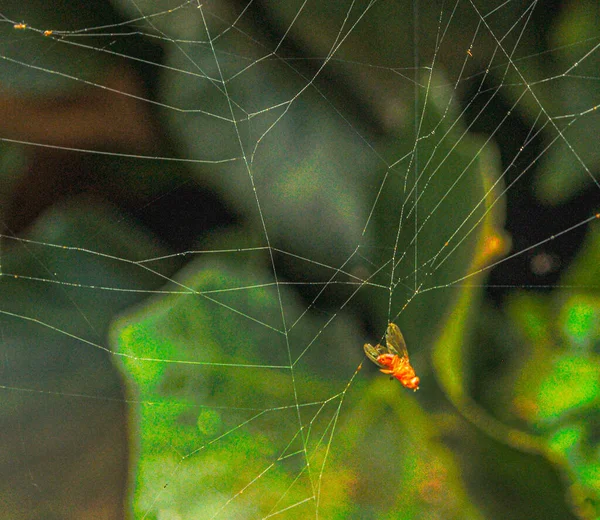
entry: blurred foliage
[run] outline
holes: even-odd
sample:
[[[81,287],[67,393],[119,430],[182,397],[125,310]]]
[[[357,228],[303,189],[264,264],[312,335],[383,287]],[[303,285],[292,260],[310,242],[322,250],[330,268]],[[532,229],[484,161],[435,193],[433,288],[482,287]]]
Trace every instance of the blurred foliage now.
[[[600,57],[597,52],[590,53],[584,46],[584,42],[597,40],[600,15],[598,3],[592,0],[585,0],[581,2],[570,2],[570,8],[563,11],[550,32],[549,38],[552,55],[550,60],[538,57],[546,75],[555,74],[555,80],[546,84],[542,105],[552,110],[548,115],[569,114],[555,120],[556,126],[548,130],[554,135],[560,131],[558,143],[542,159],[535,188],[541,200],[556,204],[578,195],[587,187],[599,186],[598,175],[600,164],[595,136],[600,130],[600,119],[596,110],[600,91],[596,81],[577,81],[580,77],[595,78],[600,67]],[[552,70],[548,70],[548,64],[552,64]]]
[[[542,132],[540,149],[544,149],[535,170],[534,191],[541,202],[551,204],[561,204],[581,194],[587,188],[599,187],[598,175],[600,160],[597,151],[597,138],[600,122],[597,110],[600,90],[597,80],[597,72],[600,66],[600,57],[593,42],[597,39],[600,14],[597,1],[592,0],[567,2],[550,24],[540,25],[538,35],[533,30],[521,38],[520,25],[505,48],[508,52],[500,52],[488,66],[495,83],[503,84],[502,94],[513,109],[517,109],[526,125]],[[518,68],[507,62],[508,54],[519,64]]]
[[[350,376],[361,360],[361,343],[356,318],[339,309],[334,317],[308,312],[288,286],[275,284],[266,250],[238,252],[232,249],[218,259],[201,255],[189,265],[174,284],[184,295],[161,297],[119,320],[113,339],[130,382],[132,421],[140,435],[134,497],[135,516],[168,514],[189,517],[222,514],[244,517],[263,516],[288,509],[287,518],[304,518],[317,507],[324,518],[398,516],[409,519],[423,509],[444,518],[481,518],[477,508],[470,503],[455,458],[442,446],[435,423],[410,397],[401,397],[399,385],[379,382],[368,388],[362,383],[352,386],[348,400],[363,396],[355,414],[362,418],[335,430]],[[417,245],[408,209],[403,209],[402,177],[390,176],[374,210],[373,230],[366,234],[365,263],[352,265],[363,272],[380,271],[368,281],[378,286],[362,288],[377,322],[386,324],[389,292],[378,287],[389,285],[392,272],[401,285],[412,283],[415,269],[426,287],[441,286],[467,273],[479,246],[481,262],[489,262],[503,250],[498,244],[490,248],[502,218],[502,208],[492,184],[498,178],[491,150],[478,140],[464,137],[464,129],[453,117],[443,118],[442,114],[453,114],[451,90],[443,90],[441,78],[433,78],[437,88],[422,110],[425,125],[433,125],[447,137],[443,142],[422,145],[436,179],[419,202],[419,209],[434,216],[440,199],[443,218],[428,218],[419,232],[427,236],[427,243],[419,245],[418,253],[431,260],[416,269],[409,251]],[[424,332],[411,350],[424,362],[426,349],[434,334],[423,323],[440,321],[457,299],[452,291],[441,292],[424,291],[399,316],[407,337],[416,339],[419,329]],[[410,259],[392,269],[388,260],[397,239]],[[212,236],[214,245],[239,247],[243,234]],[[216,435],[208,437],[203,433],[206,408],[214,411],[208,423],[221,425]],[[304,189],[295,192],[294,204],[309,207],[314,192]],[[413,490],[382,502],[369,496],[375,487],[390,498],[396,488]],[[453,254],[444,257],[444,269],[435,269],[430,261],[454,246]],[[370,483],[382,468],[385,463],[387,485]],[[406,301],[408,290],[397,288],[392,305]],[[352,205],[342,217],[353,218],[366,212]],[[341,143],[343,128],[337,140],[322,139],[322,147]],[[467,234],[480,219],[483,232]],[[420,391],[434,400],[435,386]],[[312,493],[318,494],[318,503],[303,500]],[[290,333],[282,333],[282,313]],[[313,228],[300,226],[296,233],[306,233]],[[395,236],[404,217],[401,237]],[[404,420],[412,434],[399,426]],[[386,387],[385,407],[380,401]],[[436,155],[446,159],[440,166]],[[414,445],[406,454],[407,443]]]
[[[600,231],[594,225],[582,250],[569,269],[565,271],[556,290],[548,296],[522,292],[514,294],[507,303],[506,311],[508,319],[522,340],[522,349],[510,372],[505,375],[506,392],[497,397],[494,407],[500,411],[503,402],[510,413],[509,420],[521,426],[532,435],[542,440],[547,456],[559,464],[569,484],[570,500],[582,517],[594,519],[600,517],[600,374],[600,296],[596,288],[600,250]]]
[[[82,197],[78,200],[58,204],[42,215],[28,231],[26,241],[4,238],[0,287],[2,399],[0,409],[2,427],[0,473],[0,510],[4,518],[20,519],[39,518],[85,518],[91,510],[100,515],[94,500],[107,500],[106,518],[122,515],[128,461],[123,420],[124,407],[120,376],[115,372],[105,340],[106,331],[115,314],[138,301],[147,290],[162,283],[162,278],[122,258],[161,256],[165,252],[144,229],[115,208]],[[166,260],[159,265],[163,275],[175,272],[178,261]],[[91,465],[102,470],[90,471]]]
[[[519,472],[530,473],[530,482],[538,482],[537,494],[555,503],[543,517],[565,518],[566,512],[556,510],[556,494],[561,493],[555,482],[553,490],[541,476],[550,469],[526,464],[528,453],[541,455],[559,470],[567,488],[569,502],[579,518],[596,519],[600,514],[600,461],[598,436],[600,413],[600,305],[595,278],[600,250],[600,232],[595,227],[579,256],[568,269],[551,295],[522,291],[514,292],[507,301],[505,312],[499,315],[487,305],[476,304],[466,289],[459,308],[477,324],[475,337],[465,344],[465,327],[469,324],[451,315],[434,350],[434,361],[440,381],[451,400],[464,417],[495,442],[514,448],[521,455],[517,456]],[[535,510],[528,514],[542,515],[541,508]],[[497,466],[499,458],[490,464]],[[490,364],[496,368],[489,373]],[[521,517],[513,511],[513,518]],[[490,446],[496,452],[501,448]]]
[[[87,517],[68,502],[82,496],[82,508],[109,502],[117,511],[130,502],[136,518],[262,517],[279,512],[287,518],[329,518],[532,519],[598,518],[599,496],[599,237],[596,224],[582,252],[550,294],[514,290],[501,310],[493,310],[482,299],[487,267],[509,251],[511,239],[502,232],[505,204],[499,154],[492,142],[471,134],[458,105],[467,77],[483,81],[467,101],[472,104],[492,83],[511,108],[495,113],[490,134],[513,131],[501,125],[513,110],[549,147],[538,162],[537,192],[543,201],[561,202],[595,181],[596,53],[586,54],[599,25],[588,15],[594,2],[572,3],[544,32],[512,30],[514,20],[530,22],[488,0],[441,9],[437,2],[421,4],[419,52],[421,75],[396,65],[415,65],[412,4],[381,1],[349,11],[343,2],[313,2],[306,10],[291,2],[194,2],[114,0],[99,7],[75,2],[4,2],[1,8],[2,135],[13,140],[79,150],[122,151],[132,157],[84,155],[82,163],[41,154],[41,148],[2,144],[2,217],[27,214],[32,221],[22,234],[33,242],[4,240],[2,262],[3,420],[6,436],[2,496],[15,518]],[[389,318],[400,324],[422,385],[414,395],[379,374],[367,382],[375,367],[361,364],[363,343],[382,336]],[[151,212],[187,184],[213,190],[240,219],[226,229],[199,229],[196,217],[219,212],[194,193],[186,206],[178,199],[156,217]],[[127,462],[119,413],[127,402],[132,475],[129,501],[106,490]],[[78,456],[87,442],[104,465],[104,479],[86,468]],[[82,196],[72,170],[93,180],[94,196]],[[55,467],[30,470],[55,443]],[[520,55],[497,52],[498,36]],[[186,167],[157,160],[161,157],[184,157]],[[153,117],[134,103],[149,98]],[[33,192],[47,197],[35,212]],[[476,30],[485,19],[495,30]],[[539,123],[540,108],[551,122]],[[119,375],[127,382],[122,396]]]

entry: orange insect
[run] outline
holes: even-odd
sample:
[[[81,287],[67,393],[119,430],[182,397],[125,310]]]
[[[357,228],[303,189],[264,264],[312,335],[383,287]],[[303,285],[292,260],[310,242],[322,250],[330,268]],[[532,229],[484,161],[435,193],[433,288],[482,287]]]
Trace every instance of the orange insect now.
[[[370,360],[380,367],[380,371],[385,374],[389,374],[400,382],[405,387],[416,391],[419,387],[420,380],[410,362],[405,342],[402,334],[398,326],[393,323],[389,323],[386,332],[386,347],[379,344],[375,346],[365,343],[364,348],[365,353]]]
[[[27,28],[27,25],[24,23],[18,23],[13,25],[14,29],[23,30]]]

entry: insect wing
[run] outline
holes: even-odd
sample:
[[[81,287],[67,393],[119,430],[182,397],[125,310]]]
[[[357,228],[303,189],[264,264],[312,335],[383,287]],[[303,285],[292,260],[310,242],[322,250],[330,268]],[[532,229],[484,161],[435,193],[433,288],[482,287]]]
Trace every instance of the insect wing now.
[[[408,361],[408,354],[405,341],[401,332],[398,326],[393,323],[389,323],[386,333],[386,343],[388,352],[395,355],[399,356],[401,358],[406,358]]]
[[[364,349],[365,353],[370,360],[378,366],[383,367],[383,365],[378,361],[378,357],[383,353],[385,353],[385,348],[380,345],[373,346],[370,344],[365,344]]]

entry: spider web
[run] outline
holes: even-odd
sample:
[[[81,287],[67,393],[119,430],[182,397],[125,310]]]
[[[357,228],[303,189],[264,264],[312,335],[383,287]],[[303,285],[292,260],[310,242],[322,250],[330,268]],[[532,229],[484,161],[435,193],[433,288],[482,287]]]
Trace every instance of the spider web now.
[[[83,5],[63,16],[42,3],[26,9],[6,5],[0,13],[5,121],[1,134],[5,178],[1,321],[3,351],[0,381],[6,426],[6,511],[19,518],[122,518],[129,509],[135,518],[275,518],[487,517],[470,499],[457,455],[437,439],[445,429],[435,419],[450,416],[445,401],[459,401],[461,388],[452,374],[465,368],[438,340],[450,322],[460,323],[484,290],[522,288],[529,284],[518,273],[543,272],[537,287],[560,288],[555,259],[568,246],[562,241],[596,226],[598,206],[597,151],[588,134],[598,119],[598,19],[573,10],[587,22],[580,35],[567,35],[570,20],[556,16],[554,38],[543,52],[538,44],[540,2],[444,2],[428,5],[370,1],[324,2],[226,2],[113,0],[101,14]],[[422,388],[415,396],[364,366],[363,343],[380,341],[390,320],[401,327]],[[524,219],[512,238],[503,230],[506,200],[517,205],[535,169],[537,193],[556,204],[586,192],[583,211]],[[595,290],[596,285],[579,283],[570,289]]]

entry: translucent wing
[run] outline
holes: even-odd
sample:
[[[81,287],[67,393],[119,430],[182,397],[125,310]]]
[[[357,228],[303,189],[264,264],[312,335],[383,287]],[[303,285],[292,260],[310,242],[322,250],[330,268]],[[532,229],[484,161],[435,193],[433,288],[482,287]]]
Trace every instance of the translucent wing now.
[[[378,362],[378,357],[382,354],[387,353],[387,349],[384,347],[378,344],[375,347],[370,344],[365,344],[364,349],[365,353],[370,360],[374,363],[380,367],[384,367],[385,366]]]
[[[408,361],[408,354],[404,338],[398,326],[393,323],[389,323],[386,332],[386,337],[387,351],[392,354],[399,356],[401,358],[406,358]]]

